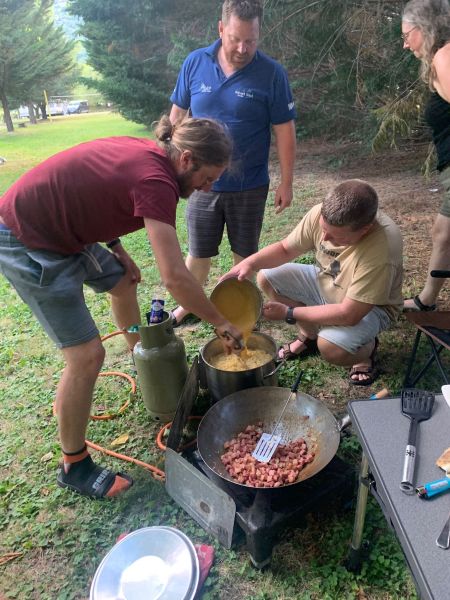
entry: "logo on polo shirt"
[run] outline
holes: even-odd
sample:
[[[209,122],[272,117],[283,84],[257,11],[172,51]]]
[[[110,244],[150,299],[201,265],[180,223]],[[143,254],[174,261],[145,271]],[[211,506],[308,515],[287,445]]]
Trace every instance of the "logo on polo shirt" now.
[[[288,105],[288,109],[289,111],[294,109],[295,104],[294,102],[290,102]]]
[[[212,86],[210,85],[206,85],[203,81],[200,87],[200,92],[203,93],[211,93],[212,89]]]
[[[253,90],[251,89],[240,89],[235,90],[235,92],[236,95],[241,98],[253,98]]]

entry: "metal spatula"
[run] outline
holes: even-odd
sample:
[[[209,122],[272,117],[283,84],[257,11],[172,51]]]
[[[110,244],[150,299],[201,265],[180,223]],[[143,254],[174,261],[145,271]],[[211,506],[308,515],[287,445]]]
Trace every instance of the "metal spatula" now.
[[[402,413],[411,420],[408,437],[403,468],[402,480],[400,486],[401,490],[408,494],[414,494],[414,475],[416,452],[416,437],[419,422],[429,419],[431,416],[435,398],[434,394],[430,392],[412,388],[402,390],[401,396],[402,406]]]
[[[449,515],[439,536],[436,541],[436,543],[440,548],[444,549],[448,549],[450,546],[450,515]]]
[[[274,435],[280,423],[286,409],[291,399],[296,393],[301,379],[303,375],[303,371],[300,371],[295,382],[292,387],[286,402],[271,433],[262,433],[262,434],[252,454],[255,459],[261,462],[268,462],[275,452],[282,439],[280,435]]]

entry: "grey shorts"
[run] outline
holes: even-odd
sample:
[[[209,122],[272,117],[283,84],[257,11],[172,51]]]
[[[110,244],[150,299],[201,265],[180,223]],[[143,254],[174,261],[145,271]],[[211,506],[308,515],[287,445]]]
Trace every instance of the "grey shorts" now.
[[[264,275],[277,293],[294,301],[310,306],[324,305],[328,304],[321,295],[317,277],[319,270],[313,265],[289,263],[276,268],[263,270]],[[381,307],[374,307],[359,323],[353,326],[325,326],[320,328],[319,336],[352,354],[356,353],[358,349],[371,341],[381,332],[389,328],[391,321],[386,312]]]
[[[444,197],[439,213],[446,217],[450,217],[450,165],[440,172],[439,177],[442,184],[444,188]]]
[[[0,229],[0,271],[16,290],[20,297],[30,308],[46,332],[59,348],[63,348],[78,345],[89,341],[97,336],[99,332],[86,305],[83,292],[83,284],[87,285],[98,293],[109,291],[120,281],[125,271],[114,255],[99,244],[88,245],[84,252],[69,256],[43,250],[30,250],[15,238],[9,230]]]
[[[257,251],[263,220],[269,185],[254,189],[240,192],[208,192],[196,191],[189,197],[186,216],[189,240],[189,252],[191,256],[199,258],[209,258],[218,254],[223,235],[225,224],[232,252],[245,258]]]

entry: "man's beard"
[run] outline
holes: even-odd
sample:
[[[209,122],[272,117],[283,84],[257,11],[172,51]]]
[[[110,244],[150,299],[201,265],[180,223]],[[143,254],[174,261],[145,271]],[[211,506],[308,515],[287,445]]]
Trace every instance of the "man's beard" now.
[[[192,184],[193,170],[188,171],[188,172],[178,175],[177,180],[179,187],[180,193],[180,197],[187,198],[191,195],[194,190]]]

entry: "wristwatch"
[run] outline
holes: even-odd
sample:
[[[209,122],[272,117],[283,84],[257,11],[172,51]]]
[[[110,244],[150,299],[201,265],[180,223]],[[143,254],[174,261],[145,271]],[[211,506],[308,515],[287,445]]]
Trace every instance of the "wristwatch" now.
[[[294,309],[294,307],[288,307],[288,308],[285,319],[286,323],[292,325],[296,324],[296,320],[293,313]]]

